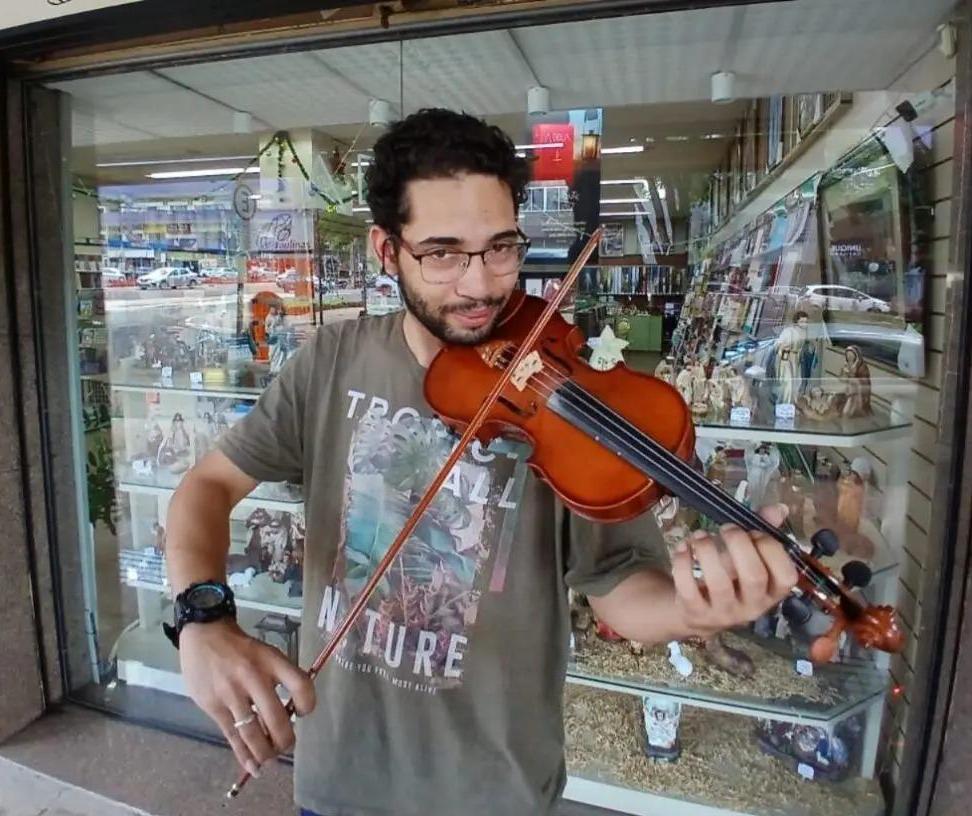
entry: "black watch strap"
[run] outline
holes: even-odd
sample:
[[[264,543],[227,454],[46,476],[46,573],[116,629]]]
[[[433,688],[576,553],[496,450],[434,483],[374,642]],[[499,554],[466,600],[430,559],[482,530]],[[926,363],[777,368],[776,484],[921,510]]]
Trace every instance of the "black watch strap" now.
[[[235,619],[237,612],[234,593],[227,584],[217,581],[204,581],[193,583],[177,596],[174,603],[174,624],[162,623],[164,634],[177,650],[182,629],[189,623],[210,623],[229,617]],[[193,596],[203,590],[219,593],[222,597],[218,603],[202,606],[193,602]]]

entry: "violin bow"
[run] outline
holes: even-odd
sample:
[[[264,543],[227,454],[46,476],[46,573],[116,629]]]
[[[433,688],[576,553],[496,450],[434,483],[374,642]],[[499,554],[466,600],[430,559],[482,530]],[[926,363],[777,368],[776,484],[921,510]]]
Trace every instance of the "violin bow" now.
[[[541,333],[572,287],[583,267],[598,246],[603,229],[597,228],[565,275],[561,286],[517,351],[510,364],[505,368],[489,394],[463,433],[460,439],[414,508],[411,514],[376,567],[373,573],[333,635],[308,670],[308,677],[313,681],[360,617],[375,590],[453,469],[477,434],[498,399],[518,370],[523,360],[532,350]],[[245,770],[227,793],[227,798],[236,798],[251,776]],[[285,710],[292,719],[297,712],[292,698],[285,706]]]

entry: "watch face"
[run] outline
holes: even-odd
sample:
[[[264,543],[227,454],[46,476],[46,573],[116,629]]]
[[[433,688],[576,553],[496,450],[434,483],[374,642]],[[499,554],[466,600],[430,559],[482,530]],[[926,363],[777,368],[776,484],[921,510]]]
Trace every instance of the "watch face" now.
[[[187,601],[190,606],[201,610],[212,609],[218,606],[224,601],[225,597],[224,593],[219,587],[212,585],[204,585],[194,589],[187,597]]]

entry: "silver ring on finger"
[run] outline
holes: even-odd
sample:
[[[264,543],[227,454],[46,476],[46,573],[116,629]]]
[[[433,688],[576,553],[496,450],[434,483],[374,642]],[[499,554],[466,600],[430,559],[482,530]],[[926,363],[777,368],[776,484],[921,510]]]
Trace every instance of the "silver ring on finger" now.
[[[233,723],[234,728],[238,730],[243,727],[252,723],[256,721],[256,715],[255,711],[248,716],[244,718],[237,720]]]

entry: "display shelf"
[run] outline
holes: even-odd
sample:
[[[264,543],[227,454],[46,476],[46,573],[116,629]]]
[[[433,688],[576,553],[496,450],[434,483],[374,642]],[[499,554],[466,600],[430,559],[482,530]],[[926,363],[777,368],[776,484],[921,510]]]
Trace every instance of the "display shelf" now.
[[[272,581],[265,572],[254,577],[250,585],[246,587],[234,586],[233,591],[237,608],[250,609],[263,612],[274,613],[300,619],[302,610],[302,597],[291,598],[288,594],[288,584],[278,584]],[[160,593],[167,596],[171,593],[171,585],[134,578],[124,578],[124,584],[130,587]]]
[[[682,646],[683,651],[695,668],[689,678],[683,678],[668,664],[667,649],[662,646],[647,649],[644,655],[632,655],[625,644],[606,642],[592,634],[577,640],[579,646],[568,666],[568,681],[573,684],[638,696],[650,694],[674,700],[693,707],[732,713],[739,716],[774,719],[789,722],[829,726],[880,701],[890,685],[886,673],[867,665],[829,665],[816,667],[812,678],[797,674],[793,655],[787,656],[754,638],[729,635],[726,643],[750,656],[755,666],[752,678],[735,677],[709,664],[700,647]]]
[[[113,390],[134,392],[157,391],[197,396],[256,401],[266,388],[253,386],[203,384],[198,386],[191,384],[189,372],[174,372],[171,379],[163,381],[159,369],[134,369],[123,374],[117,371],[102,374],[82,375],[81,379],[100,382],[110,386]]]
[[[124,492],[138,494],[169,496],[174,492],[181,480],[181,475],[160,471],[151,476],[137,474],[130,465],[117,468],[116,473],[118,478],[117,485],[118,489]],[[303,507],[303,500],[296,492],[296,488],[291,488],[279,483],[261,483],[246,497],[238,505],[242,507],[251,506],[298,513]]]
[[[704,419],[695,424],[696,437],[814,446],[838,448],[858,447],[906,438],[912,425],[911,421],[905,418],[892,418],[888,413],[875,411],[871,416],[852,418],[840,418],[824,422],[811,420],[798,415],[792,421],[778,420],[767,422],[755,417],[748,425],[736,425]]]
[[[150,688],[189,697],[181,671],[179,653],[166,638],[161,627],[161,617],[149,625],[136,624],[129,627],[119,636],[112,650],[115,657],[118,679],[130,685]],[[238,622],[248,632],[265,612],[239,604]]]
[[[587,689],[569,688],[565,697],[565,724],[568,779],[564,795],[567,799],[640,816],[780,816],[817,816],[821,814],[851,813],[857,816],[877,816],[886,812],[878,782],[853,776],[841,782],[806,781],[793,767],[760,751],[750,728],[740,728],[738,719],[726,713],[683,708],[679,732],[682,754],[675,763],[653,763],[644,756],[641,746],[641,703],[621,695]]]

